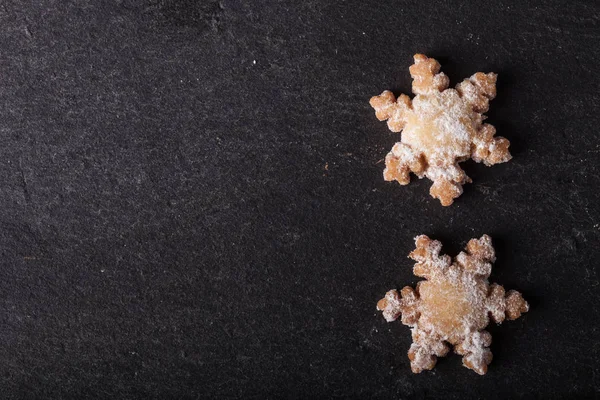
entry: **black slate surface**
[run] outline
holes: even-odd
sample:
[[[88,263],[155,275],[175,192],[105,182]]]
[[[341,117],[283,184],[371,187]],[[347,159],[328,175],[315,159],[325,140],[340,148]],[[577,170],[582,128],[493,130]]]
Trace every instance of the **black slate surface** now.
[[[598,398],[600,389],[599,348],[600,166],[598,68],[600,61],[600,7],[597,2],[573,1],[343,1],[40,0],[0,2],[0,390],[4,399],[78,398],[402,398]],[[464,166],[474,181],[452,207],[444,208],[427,194],[431,182],[417,180],[405,187],[382,181],[383,158],[398,137],[376,120],[367,99],[385,89],[410,93],[409,64],[416,51],[438,58],[454,84],[478,70],[499,72],[498,97],[492,102],[488,120],[512,143],[513,161],[489,168],[470,162]],[[493,237],[498,257],[491,279],[524,293],[532,310],[519,320],[492,327],[494,360],[485,378],[462,367],[456,354],[440,360],[434,372],[412,375],[406,353],[411,342],[409,329],[399,323],[386,324],[374,304],[388,289],[416,283],[407,254],[413,249],[413,236],[423,233],[442,240],[452,256],[472,237],[487,233]]]

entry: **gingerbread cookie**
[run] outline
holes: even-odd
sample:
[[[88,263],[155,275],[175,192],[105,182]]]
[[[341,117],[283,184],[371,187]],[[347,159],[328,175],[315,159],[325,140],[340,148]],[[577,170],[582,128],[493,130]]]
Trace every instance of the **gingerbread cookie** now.
[[[409,286],[403,288],[399,294],[396,290],[390,290],[377,304],[377,309],[383,312],[384,317],[389,323],[401,316],[402,323],[411,327],[413,342],[408,353],[412,371],[416,373],[432,369],[435,365],[438,357],[445,356],[450,349],[449,345],[454,346],[454,351],[463,356],[463,365],[482,375],[486,373],[492,358],[492,354],[488,347],[491,343],[491,335],[485,330],[491,319],[500,325],[505,319],[514,320],[530,309],[528,304],[519,292],[513,291],[506,293],[502,286],[495,284],[489,284],[488,280],[495,257],[495,252],[489,236],[485,235],[478,239],[469,240],[465,251],[456,256],[453,263],[449,255],[440,255],[442,244],[423,235],[415,239],[416,249],[408,256],[417,262],[414,267],[414,275],[427,279],[417,283],[416,290]]]
[[[411,172],[420,178],[426,177],[434,182],[430,190],[431,196],[440,200],[442,205],[447,206],[453,203],[454,199],[462,194],[462,185],[472,181],[458,164],[470,158],[489,166],[510,160],[509,141],[502,137],[494,137],[496,131],[492,125],[482,123],[489,106],[489,101],[496,96],[496,74],[479,72],[457,85],[455,89],[448,89],[450,79],[443,73],[439,72],[440,64],[434,59],[421,54],[416,54],[410,72],[413,79],[412,90],[416,95],[412,100],[406,95],[402,94],[396,99],[392,92],[384,91],[381,95],[372,97],[370,103],[375,110],[377,118],[382,121],[386,120],[390,130],[394,132],[402,132],[401,141],[395,144],[385,161],[384,180],[389,181],[395,180],[402,185],[408,185]]]

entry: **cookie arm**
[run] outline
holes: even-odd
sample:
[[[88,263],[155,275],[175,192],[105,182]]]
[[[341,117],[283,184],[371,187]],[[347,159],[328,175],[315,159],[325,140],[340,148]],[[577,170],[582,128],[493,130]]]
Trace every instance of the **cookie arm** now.
[[[474,137],[471,158],[477,162],[483,162],[487,167],[495,164],[509,161],[512,157],[508,149],[511,143],[504,137],[495,137],[496,130],[491,124],[483,124]]]
[[[473,109],[476,113],[484,113],[488,111],[489,107],[489,101],[496,97],[496,88],[497,74],[493,73],[487,73],[477,72],[477,73],[466,79],[455,87],[461,96]]]
[[[387,155],[385,161],[386,168],[383,173],[385,181],[396,181],[402,185],[407,185],[410,181],[410,174],[411,172],[420,177],[422,177],[426,168],[426,164],[422,154],[416,153],[410,146],[398,141]]]
[[[413,269],[414,275],[428,279],[433,279],[449,267],[451,263],[451,258],[447,255],[440,256],[439,254],[442,248],[441,242],[431,239],[425,235],[420,235],[415,238],[416,249],[408,255],[408,256],[417,262]]]
[[[500,324],[507,318],[510,320],[514,320],[520,317],[521,315],[529,310],[529,304],[524,299],[521,293],[513,290],[509,291],[505,297],[505,291],[503,287],[496,284],[492,284],[488,295],[487,306],[490,316],[496,323]]]
[[[471,182],[471,180],[457,163],[456,163],[442,167],[430,167],[427,176],[434,182],[430,189],[430,195],[434,198],[440,200],[442,206],[448,206],[453,204],[455,198],[459,197],[463,192],[462,185]]]
[[[488,331],[471,332],[462,342],[455,347],[455,352],[460,355],[463,355],[463,365],[481,375],[485,375],[491,362],[493,357],[491,352],[488,347],[491,345],[492,338]]]
[[[426,94],[435,91],[442,91],[448,88],[449,84],[449,78],[443,73],[439,72],[441,67],[438,61],[421,54],[416,54],[414,57],[414,64],[409,69],[412,79],[413,77],[412,90],[414,94]]]
[[[377,310],[382,311],[383,315],[387,322],[392,322],[401,316],[402,323],[409,326],[413,326],[416,324],[419,317],[418,304],[418,295],[411,287],[407,286],[402,289],[400,295],[397,290],[391,290],[386,293],[385,297],[380,300],[377,304]]]
[[[412,106],[410,98],[402,93],[397,100],[391,91],[386,90],[377,96],[373,96],[370,100],[370,105],[374,108],[377,118],[381,121],[387,120],[388,128],[393,132],[400,132],[404,127],[406,123],[406,116]]]
[[[409,350],[408,355],[411,365],[411,369],[413,373],[419,373],[425,370],[432,370],[437,362],[437,357],[442,357],[448,354],[450,348],[441,338],[422,331],[418,328],[413,329],[412,335],[413,343]]]
[[[495,253],[490,236],[484,235],[479,239],[471,239],[468,243],[464,252],[459,253],[456,258],[457,263],[460,265],[465,272],[474,275],[484,278],[488,278],[492,269],[491,263],[495,261]]]

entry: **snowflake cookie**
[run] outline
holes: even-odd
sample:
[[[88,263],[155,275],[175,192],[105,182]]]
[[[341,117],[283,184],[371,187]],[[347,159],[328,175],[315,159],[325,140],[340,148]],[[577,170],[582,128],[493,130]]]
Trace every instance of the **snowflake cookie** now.
[[[395,180],[402,185],[407,185],[410,181],[410,171],[420,178],[425,176],[434,182],[430,190],[431,196],[440,200],[442,206],[449,206],[462,192],[462,185],[472,181],[457,164],[471,158],[488,166],[510,160],[511,156],[508,150],[510,142],[502,137],[495,137],[495,128],[489,124],[481,124],[489,107],[489,101],[495,97],[497,75],[493,73],[476,73],[456,86],[456,89],[448,89],[450,79],[443,73],[439,72],[440,64],[434,59],[421,54],[415,54],[414,63],[409,69],[413,80],[412,89],[416,96],[412,100],[406,95],[402,94],[396,99],[392,92],[386,90],[381,95],[372,97],[369,102],[375,110],[377,118],[381,121],[387,120],[388,127],[393,132],[402,132],[401,141],[395,144],[385,160],[384,180],[389,181]]]
[[[449,255],[439,255],[443,244],[422,234],[415,239],[416,249],[408,256],[417,262],[414,267],[414,275],[427,279],[417,283],[416,290],[409,286],[403,288],[399,294],[396,290],[390,290],[377,304],[377,308],[389,323],[401,316],[402,323],[412,328],[412,336],[413,342],[408,353],[412,371],[416,373],[433,369],[438,357],[445,356],[452,345],[456,353],[463,356],[463,365],[481,375],[485,374],[492,359],[492,354],[489,348],[492,339],[490,333],[484,330],[491,319],[500,325],[505,319],[514,320],[530,308],[519,292],[513,291],[506,293],[502,286],[487,282],[496,255],[490,237],[486,235],[469,241],[465,251],[457,255],[453,263]]]

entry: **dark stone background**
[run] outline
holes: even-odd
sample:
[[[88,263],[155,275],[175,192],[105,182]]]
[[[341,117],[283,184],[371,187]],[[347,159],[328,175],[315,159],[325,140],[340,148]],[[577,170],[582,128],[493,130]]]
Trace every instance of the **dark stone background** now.
[[[383,398],[571,398],[600,396],[599,344],[600,170],[599,117],[600,5],[591,1],[343,1],[3,0],[0,4],[0,389],[3,398]],[[398,138],[376,119],[367,99],[385,89],[410,92],[409,66],[416,51],[438,58],[454,84],[478,70],[499,72],[498,97],[492,103],[488,121],[512,142],[513,161],[490,168],[469,162],[464,166],[474,181],[452,207],[444,208],[428,195],[429,180],[415,181],[406,187],[382,181],[383,157]],[[423,233],[444,241],[448,252],[454,256],[469,239],[488,232],[494,239],[498,257],[491,279],[523,292],[533,307],[522,319],[491,328],[495,358],[485,378],[463,367],[456,354],[440,360],[434,372],[411,375],[406,353],[411,341],[409,329],[399,323],[386,324],[374,304],[388,289],[416,283],[407,255],[413,248],[413,236]]]

